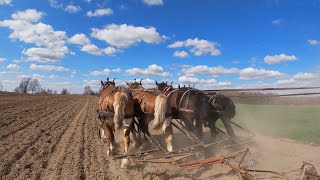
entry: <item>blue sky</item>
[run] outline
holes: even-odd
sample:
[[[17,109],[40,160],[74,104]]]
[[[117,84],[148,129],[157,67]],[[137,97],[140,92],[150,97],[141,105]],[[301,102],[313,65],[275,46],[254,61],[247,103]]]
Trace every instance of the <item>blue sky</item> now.
[[[43,87],[59,90],[66,88],[75,93],[82,93],[84,85],[89,85],[97,91],[100,81],[108,77],[117,77],[117,83],[122,84],[135,78],[143,78],[144,85],[148,87],[154,85],[154,80],[163,81],[169,81],[173,80],[175,85],[179,84],[194,85],[200,89],[213,89],[247,87],[276,87],[320,85],[320,0],[301,1],[295,0],[262,0],[258,1],[250,0],[239,1],[233,0],[204,0],[200,1],[190,0],[86,0],[70,1],[52,0],[34,1],[0,0],[0,82],[5,90],[12,91],[23,77],[31,77],[39,79]]]

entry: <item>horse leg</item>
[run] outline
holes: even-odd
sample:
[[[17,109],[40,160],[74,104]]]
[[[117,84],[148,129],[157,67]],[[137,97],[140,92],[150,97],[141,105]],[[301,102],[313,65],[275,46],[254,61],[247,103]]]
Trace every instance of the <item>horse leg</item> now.
[[[132,137],[133,145],[134,149],[135,148],[139,147],[140,141],[139,143],[140,129],[139,132],[136,132],[135,127],[133,124],[130,129]]]
[[[229,136],[234,137],[235,137],[234,131],[232,127],[230,122],[231,120],[231,119],[224,117],[222,118],[221,119],[226,129]]]
[[[124,125],[123,131],[123,135],[124,151],[124,155],[128,154],[128,151],[130,143],[130,131],[132,130],[130,130],[133,124],[133,118],[127,118],[129,119],[124,119],[123,125]],[[123,158],[121,164],[121,168],[125,168],[129,166],[129,162],[130,163],[128,158]]]
[[[166,146],[168,151],[171,152],[173,151],[173,144],[172,146],[173,138],[173,131],[171,123],[172,119],[173,118],[170,117],[166,118],[162,128],[165,136],[165,140]]]
[[[215,138],[218,133],[218,131],[216,129],[216,125],[215,124],[218,119],[216,118],[214,119],[209,119],[208,124],[208,125],[210,129],[211,137],[214,138]]]
[[[108,140],[109,145],[107,153],[108,156],[111,156],[115,148],[115,142],[114,135],[112,127],[108,124],[107,123],[105,124],[106,128],[106,136]]]
[[[202,120],[198,118],[196,119],[195,120],[195,127],[194,131],[198,138],[201,140],[203,139],[203,127]]]
[[[128,154],[129,150],[130,140],[130,132],[133,126],[133,118],[126,118],[128,119],[124,119],[123,124],[123,135],[122,139],[124,147],[124,155]],[[129,166],[129,162],[130,163],[128,158],[123,158],[121,164],[121,168],[125,168]]]

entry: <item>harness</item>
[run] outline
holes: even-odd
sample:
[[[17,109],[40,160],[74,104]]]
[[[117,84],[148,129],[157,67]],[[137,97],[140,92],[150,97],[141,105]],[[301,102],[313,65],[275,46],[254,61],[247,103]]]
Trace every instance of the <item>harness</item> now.
[[[212,99],[212,103],[214,103],[216,99],[216,94],[214,95],[209,98],[209,102],[211,102]]]
[[[106,109],[103,111],[101,111],[97,110],[98,116],[101,122],[101,117],[107,116],[112,117],[114,116],[114,112],[111,112],[109,108],[109,102],[111,95],[112,94],[116,92],[120,92],[121,91],[121,87],[114,87],[109,93],[105,95],[100,103],[100,108],[102,108],[102,104],[103,104],[105,99],[107,98],[106,103]],[[125,119],[134,117],[134,113],[130,114],[125,114]]]
[[[142,99],[138,99],[139,104],[140,108],[143,102],[144,108],[143,106],[143,110],[141,109],[142,112],[141,113],[148,115],[154,115],[154,113],[149,112],[148,113],[146,108],[147,106],[147,100],[148,98],[151,94],[157,96],[159,95],[151,91],[143,91],[141,92],[145,92],[141,98]],[[164,116],[169,117],[171,116],[171,113],[165,113],[167,114]],[[133,93],[134,93],[138,91],[133,91]]]

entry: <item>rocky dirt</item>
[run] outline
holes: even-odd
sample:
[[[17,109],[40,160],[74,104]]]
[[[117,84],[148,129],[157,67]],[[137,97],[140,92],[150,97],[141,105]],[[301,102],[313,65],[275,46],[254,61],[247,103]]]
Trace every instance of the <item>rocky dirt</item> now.
[[[98,98],[94,96],[66,95],[32,95],[0,94],[0,179],[122,179],[237,179],[231,169],[224,165],[211,165],[203,167],[181,168],[176,168],[172,165],[164,164],[150,164],[148,163],[140,164],[133,161],[131,167],[127,169],[120,169],[120,161],[112,159],[106,156],[106,144],[101,143],[97,135],[97,131],[98,127],[96,123],[95,108],[97,110]],[[291,170],[300,167],[303,161],[307,161],[313,163],[319,171],[320,169],[320,147],[312,145],[301,144],[295,141],[257,135],[254,139],[255,143],[250,146],[252,159],[246,157],[246,162],[249,167],[272,170],[276,170],[282,172]],[[183,146],[186,141],[181,134],[176,134],[175,143],[178,146]],[[212,155],[218,155],[223,152],[217,151]]]

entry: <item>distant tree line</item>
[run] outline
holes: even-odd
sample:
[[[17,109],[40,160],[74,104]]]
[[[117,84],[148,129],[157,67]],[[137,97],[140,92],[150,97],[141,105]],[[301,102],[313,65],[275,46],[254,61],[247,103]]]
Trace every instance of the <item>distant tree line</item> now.
[[[40,94],[58,94],[58,91],[56,90],[42,88],[40,83],[38,79],[33,79],[30,77],[26,77],[28,78],[22,78],[19,84],[14,90],[14,92],[19,93],[23,93]],[[69,94],[68,90],[67,89],[63,89],[61,93],[62,94]]]
[[[40,94],[58,94],[57,90],[48,89],[42,88],[42,87],[38,79],[34,79],[30,77],[26,77],[28,78],[22,78],[19,84],[14,90],[14,92],[19,93],[23,93]],[[99,94],[98,92],[94,92],[89,85],[84,86],[84,90],[83,94],[86,95],[95,95]],[[70,94],[69,90],[65,88],[63,88],[60,94],[65,95]],[[0,92],[2,89],[2,85],[0,82]]]

